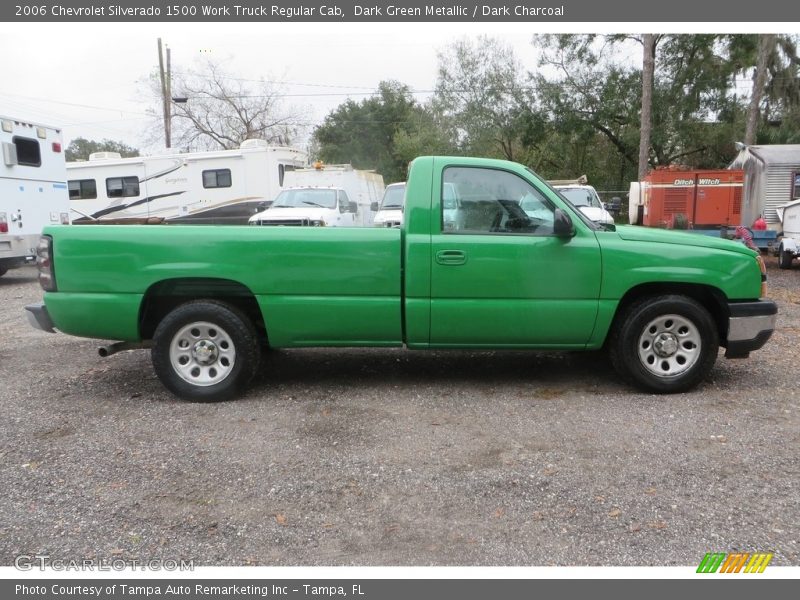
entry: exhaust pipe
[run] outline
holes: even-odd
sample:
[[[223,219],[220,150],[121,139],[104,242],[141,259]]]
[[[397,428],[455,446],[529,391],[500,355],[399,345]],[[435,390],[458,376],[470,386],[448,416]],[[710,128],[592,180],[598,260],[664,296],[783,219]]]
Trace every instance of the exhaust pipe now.
[[[147,349],[152,346],[152,341],[146,341],[144,342],[117,342],[104,346],[98,347],[98,352],[99,356],[104,358],[125,350]]]

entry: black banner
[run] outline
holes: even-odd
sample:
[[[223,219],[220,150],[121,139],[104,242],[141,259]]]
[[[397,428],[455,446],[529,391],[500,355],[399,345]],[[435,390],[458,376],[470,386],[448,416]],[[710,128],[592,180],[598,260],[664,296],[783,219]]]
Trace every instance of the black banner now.
[[[3,21],[50,22],[289,22],[445,22],[547,22],[551,23],[604,22],[668,22],[675,23],[698,22],[774,22],[783,24],[800,20],[800,3],[781,0],[762,0],[755,11],[752,1],[730,0],[724,3],[698,2],[691,0],[672,0],[668,2],[642,2],[638,0],[609,0],[602,2],[591,0],[479,0],[430,1],[420,0],[274,0],[263,2],[256,0],[116,0],[19,0],[0,6],[0,17]]]

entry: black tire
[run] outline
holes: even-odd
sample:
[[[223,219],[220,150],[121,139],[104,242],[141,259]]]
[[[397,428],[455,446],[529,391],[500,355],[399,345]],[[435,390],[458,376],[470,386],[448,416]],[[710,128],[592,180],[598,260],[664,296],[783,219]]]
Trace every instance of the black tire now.
[[[780,269],[790,269],[792,265],[793,256],[791,253],[784,249],[783,245],[781,245],[779,250],[778,257],[778,264]]]
[[[151,357],[157,376],[170,391],[182,399],[198,402],[214,402],[227,400],[235,397],[246,387],[258,369],[260,358],[260,349],[257,333],[251,321],[235,307],[213,300],[199,300],[182,304],[166,315],[158,325],[154,333]]]
[[[7,273],[7,269],[5,268],[0,268],[0,277],[1,277]]]
[[[641,205],[637,207],[637,212],[635,222],[632,224],[641,226],[643,224],[644,210],[644,206]]]
[[[626,308],[615,320],[608,344],[612,363],[618,373],[638,387],[650,392],[661,393],[676,393],[691,390],[708,376],[716,360],[719,346],[719,334],[713,318],[703,306],[691,298],[678,295],[665,295],[640,299]]]

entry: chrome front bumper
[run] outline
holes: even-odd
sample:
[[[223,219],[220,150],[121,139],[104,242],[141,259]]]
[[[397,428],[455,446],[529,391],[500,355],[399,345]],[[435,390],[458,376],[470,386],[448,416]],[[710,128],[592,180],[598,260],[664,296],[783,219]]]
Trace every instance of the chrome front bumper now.
[[[729,303],[730,314],[726,344],[726,358],[746,358],[751,351],[760,349],[770,338],[774,330],[777,317],[777,306],[774,302],[767,300],[760,300],[755,302],[735,303]]]

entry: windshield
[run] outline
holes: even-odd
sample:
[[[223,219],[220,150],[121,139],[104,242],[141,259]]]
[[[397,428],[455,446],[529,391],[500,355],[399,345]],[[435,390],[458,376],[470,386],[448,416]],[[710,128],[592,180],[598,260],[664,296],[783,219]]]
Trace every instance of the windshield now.
[[[404,203],[405,185],[393,186],[387,187],[380,207],[381,210],[396,209],[401,209]]]
[[[576,207],[589,207],[602,208],[600,201],[591,189],[583,188],[566,188],[560,187],[556,189]]]
[[[336,190],[332,189],[294,189],[282,191],[276,198],[271,208],[301,207],[305,208],[311,206],[331,209],[336,208],[337,204],[336,199]]]

